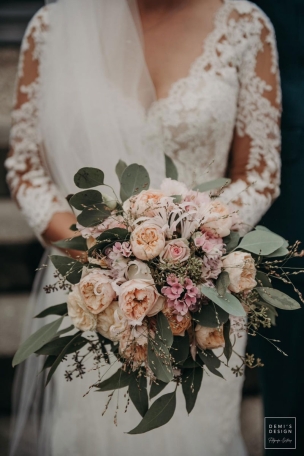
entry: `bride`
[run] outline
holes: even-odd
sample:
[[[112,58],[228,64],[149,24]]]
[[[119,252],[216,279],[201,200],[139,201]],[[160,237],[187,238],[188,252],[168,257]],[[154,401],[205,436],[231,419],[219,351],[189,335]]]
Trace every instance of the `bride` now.
[[[72,184],[74,173],[83,166],[94,166],[103,169],[111,185],[117,181],[113,171],[118,160],[143,164],[149,171],[153,187],[157,187],[164,176],[164,153],[172,158],[178,168],[179,179],[190,186],[222,176],[230,177],[232,181],[221,197],[235,206],[247,230],[258,221],[279,194],[280,166],[280,94],[275,37],[271,23],[258,7],[245,0],[59,0],[56,4],[43,7],[31,21],[22,43],[11,138],[11,151],[6,163],[11,191],[28,222],[45,245],[72,235],[69,227],[76,221],[64,196],[75,191]],[[228,368],[223,371],[226,380],[205,374],[195,409],[188,418],[180,396],[175,415],[168,425],[141,436],[124,434],[141,420],[131,405],[125,415],[126,399],[122,393],[102,417],[107,398],[92,391],[82,398],[95,379],[93,372],[70,383],[65,382],[63,366],[56,374],[53,383],[44,390],[40,361],[33,355],[21,368],[15,384],[16,400],[16,419],[10,454],[19,456],[31,454],[41,456],[115,456],[121,452],[127,456],[149,455],[241,456],[246,454],[240,432],[239,416],[243,376],[236,377]],[[41,288],[52,281],[52,271],[50,267],[37,276],[29,319],[45,307],[60,302],[59,293],[47,296]],[[241,336],[236,343],[236,351],[244,355],[246,338]],[[26,330],[33,331],[41,324],[35,320]],[[112,422],[118,405],[118,429]],[[240,363],[235,354],[230,366]]]

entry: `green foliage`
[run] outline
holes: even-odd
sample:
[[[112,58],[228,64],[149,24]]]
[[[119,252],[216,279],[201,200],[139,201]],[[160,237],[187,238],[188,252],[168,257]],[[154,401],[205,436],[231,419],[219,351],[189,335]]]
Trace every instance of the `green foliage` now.
[[[65,256],[57,255],[52,255],[49,257],[57,271],[72,284],[76,284],[80,281],[83,267],[82,263]]]
[[[171,346],[173,342],[173,335],[168,321],[164,314],[160,311],[157,315],[157,328],[159,335],[160,339],[167,347],[171,347]]]
[[[262,285],[263,287],[267,287],[272,288],[272,284],[270,279],[268,276],[268,275],[261,271],[257,271],[256,275],[256,279],[258,283],[258,285]]]
[[[87,167],[83,167],[85,168],[81,168],[75,175],[74,178],[74,182],[77,187],[82,189],[86,189],[102,185],[104,184],[104,172],[96,168]]]
[[[265,256],[272,254],[283,246],[284,242],[283,238],[269,231],[258,229],[247,234],[243,237],[237,249],[242,249],[255,254]]]
[[[240,236],[238,232],[231,231],[229,235],[223,239],[223,240],[226,245],[226,251],[227,255],[229,253],[237,247],[240,239]]]
[[[81,236],[71,238],[67,239],[58,241],[53,243],[56,247],[63,249],[70,249],[74,250],[85,251],[87,250],[87,246],[86,239]]]
[[[68,313],[67,304],[66,303],[60,304],[53,306],[52,306],[44,310],[34,317],[37,318],[43,318],[49,315],[58,315],[63,316],[67,314]]]
[[[29,357],[32,354],[38,350],[52,339],[56,334],[64,318],[62,317],[44,326],[38,330],[22,343],[15,355],[12,363],[13,367],[19,364]]]
[[[107,379],[96,385],[97,389],[98,392],[109,391],[122,388],[129,386],[130,383],[133,378],[132,374],[126,372],[121,369],[118,369],[112,376]]]
[[[162,381],[168,384],[173,378],[173,373],[170,360],[169,351],[166,345],[162,341],[156,333],[155,339],[149,338],[148,345],[148,364],[157,379]]]
[[[150,393],[150,399],[152,399],[158,395],[168,384],[167,382],[163,382],[159,380],[156,381],[158,382],[153,382],[151,386]]]
[[[67,355],[75,352],[79,350],[87,344],[87,339],[83,338],[79,338],[73,341],[75,335],[70,335],[72,336],[67,336],[55,339],[49,342],[34,353],[41,355],[52,355],[57,357],[68,344],[69,346],[68,350],[64,353]],[[71,345],[70,342],[74,342]]]
[[[224,310],[230,314],[236,316],[246,316],[246,312],[238,299],[233,295],[227,292],[223,297],[219,296],[216,290],[212,288],[206,286],[202,286],[201,289],[202,293],[213,302],[215,303]]]
[[[174,180],[178,180],[178,172],[176,166],[171,158],[165,154],[165,161],[166,177]]]
[[[111,209],[103,203],[98,203],[93,206],[85,209],[77,216],[77,220],[79,224],[85,227],[92,227],[96,226],[100,224],[107,218],[111,215]]]
[[[232,346],[230,338],[230,331],[231,325],[230,320],[229,318],[225,324],[224,323],[223,330],[224,339],[225,341],[224,354],[227,360],[228,363],[230,359],[232,354]]]
[[[224,297],[226,295],[228,287],[230,283],[230,280],[228,272],[224,271],[219,275],[219,276],[216,282],[216,289],[220,297]]]
[[[231,183],[231,179],[227,178],[220,178],[206,182],[203,183],[195,187],[194,186],[194,190],[201,192],[205,192],[213,190],[219,189],[230,184]]]
[[[174,414],[176,406],[176,391],[166,394],[157,399],[151,406],[148,410],[141,422],[134,429],[129,432],[129,434],[140,434],[145,433],[153,429],[155,429],[164,425],[171,419]]]
[[[141,191],[149,189],[150,181],[149,175],[147,171],[143,166],[137,164],[133,164],[125,168],[121,176],[121,189],[120,194],[122,201],[124,201],[132,196],[140,193]]]
[[[206,305],[202,305],[199,311],[193,314],[194,320],[198,322],[202,326],[212,328],[216,328],[220,325],[226,322],[229,318],[229,313],[228,313],[220,307],[212,302]]]
[[[174,336],[174,338],[170,353],[173,359],[175,364],[182,364],[187,358],[189,354],[189,348],[190,344],[188,331],[187,333],[186,331],[184,336]]]
[[[292,298],[277,289],[264,287],[258,287],[254,289],[259,293],[259,294],[262,299],[267,303],[275,307],[286,310],[295,310],[301,308],[300,304]]]
[[[199,368],[184,369],[182,376],[182,390],[185,398],[186,404],[186,408],[189,415],[194,407],[196,402],[198,393],[201,387],[203,376],[203,370],[200,366]]]
[[[120,182],[121,180],[121,178],[124,171],[127,167],[127,165],[124,161],[120,160],[119,160],[116,166],[115,171],[117,176],[119,180]]]
[[[132,378],[129,384],[129,396],[132,402],[142,417],[144,417],[148,410],[149,405],[148,401],[147,384],[147,378],[143,375],[139,376],[135,373]]]
[[[219,377],[224,379],[224,378],[220,371],[216,370],[220,367],[221,363],[220,361],[212,351],[213,350],[203,350],[205,351],[198,350],[198,355],[210,372]]]
[[[87,207],[92,206],[103,201],[102,196],[100,192],[96,190],[84,190],[73,195],[69,201],[69,204],[78,210],[82,210]]]

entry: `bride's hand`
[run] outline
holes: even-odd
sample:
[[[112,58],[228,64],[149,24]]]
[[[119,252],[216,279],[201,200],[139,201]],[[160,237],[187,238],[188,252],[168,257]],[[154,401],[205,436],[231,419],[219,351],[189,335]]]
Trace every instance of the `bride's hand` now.
[[[55,242],[61,240],[71,238],[79,235],[79,233],[74,231],[70,230],[71,225],[75,224],[77,221],[75,215],[69,212],[62,213],[56,213],[52,218],[47,228],[43,234],[43,238],[46,244],[50,245]],[[60,249],[65,253],[75,259],[80,260],[86,260],[86,253],[82,251],[64,249]]]

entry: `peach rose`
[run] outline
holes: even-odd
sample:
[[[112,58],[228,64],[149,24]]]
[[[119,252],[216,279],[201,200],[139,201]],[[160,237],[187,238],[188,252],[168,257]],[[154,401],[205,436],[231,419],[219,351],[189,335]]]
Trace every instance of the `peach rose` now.
[[[166,262],[175,264],[176,263],[180,263],[187,260],[190,256],[189,242],[185,239],[180,238],[181,239],[175,239],[167,242],[163,251],[161,252],[160,257],[161,262]]]
[[[89,312],[86,307],[82,298],[78,285],[73,287],[73,291],[69,293],[67,301],[68,310],[68,314],[71,319],[74,326],[78,329],[82,331],[94,331],[96,328],[97,320],[96,316]]]
[[[191,316],[189,312],[188,312],[183,316],[179,316],[175,314],[174,313],[174,308],[166,306],[165,307],[162,311],[168,320],[171,329],[174,336],[182,336],[184,335],[186,330],[191,326]]]
[[[214,200],[208,207],[201,226],[201,230],[213,233],[215,236],[223,238],[229,235],[233,222],[233,218],[230,213],[229,208],[225,204],[218,200]]]
[[[201,350],[210,349],[214,349],[225,346],[225,343],[223,333],[223,327],[219,330],[215,328],[210,328],[199,325],[197,325],[195,329],[195,335],[196,343]]]
[[[236,251],[229,254],[223,259],[223,265],[224,269],[228,272],[230,280],[229,290],[236,293],[252,290],[257,284],[255,278],[256,274],[256,270],[254,261],[252,257],[249,253],[245,252]]]
[[[109,329],[110,339],[110,340],[115,341],[119,341],[121,338],[127,326],[127,321],[120,307],[118,307],[114,312],[114,322]]]
[[[152,316],[159,312],[162,308],[164,303],[164,299],[157,291],[154,285],[151,281],[147,281],[138,279],[133,279],[124,283],[120,286],[119,303],[121,309],[125,317],[129,322],[129,324],[136,325],[141,325],[142,322],[145,316]]]
[[[116,295],[112,287],[111,282],[112,280],[99,269],[92,269],[86,276],[80,280],[79,287],[81,293],[84,301],[85,305],[90,312],[94,314],[98,314],[106,309],[112,302],[115,299]]]
[[[97,324],[96,329],[100,334],[108,339],[112,340],[110,328],[115,324],[115,311],[119,308],[118,301],[113,301],[105,310],[97,315]]]
[[[144,216],[147,217],[153,217],[156,213],[158,208],[162,207],[166,207],[171,199],[166,197],[160,190],[149,190],[143,191],[137,195],[133,196],[123,203],[123,210],[126,212],[131,212],[132,216],[136,218]]]
[[[146,325],[144,325],[138,330],[129,326],[127,326],[120,339],[119,344],[119,352],[122,357],[126,359],[133,364],[133,368],[134,370],[139,367],[142,363],[146,361],[147,357],[147,351],[148,341],[147,332],[148,330]]]
[[[156,257],[161,253],[165,246],[165,237],[160,227],[146,222],[136,227],[131,236],[131,247],[134,254],[138,259],[143,260],[150,260]]]

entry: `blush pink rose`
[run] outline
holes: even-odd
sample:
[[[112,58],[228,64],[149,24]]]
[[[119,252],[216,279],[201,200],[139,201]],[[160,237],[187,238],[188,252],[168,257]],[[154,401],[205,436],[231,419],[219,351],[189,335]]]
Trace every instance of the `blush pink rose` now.
[[[237,251],[229,254],[223,260],[223,264],[224,270],[228,272],[230,280],[230,284],[228,288],[231,291],[237,293],[244,291],[249,291],[253,289],[257,284],[255,279],[256,273],[256,269],[254,261],[252,257],[249,253]]]
[[[81,280],[79,284],[79,288],[82,295],[83,300],[88,310],[93,314],[98,314],[103,311],[115,300],[116,296],[111,284],[112,280],[99,269],[93,269],[83,278]]]
[[[175,264],[176,263],[180,263],[187,260],[190,256],[190,250],[188,241],[185,239],[179,238],[181,239],[176,239],[166,242],[165,249],[161,252],[160,257],[161,262],[166,262]]]
[[[163,232],[160,227],[157,226],[150,223],[145,222],[135,228],[131,235],[131,247],[134,254],[138,259],[143,260],[150,260],[158,256],[163,250],[165,246],[165,237]]]
[[[137,279],[133,279],[124,283],[120,286],[119,301],[119,305],[125,317],[131,325],[141,325],[142,322],[145,316],[152,316],[162,310],[164,303],[164,299],[157,291],[154,285],[148,281]]]
[[[68,314],[74,326],[78,329],[82,331],[93,331],[96,329],[97,321],[97,317],[88,311],[85,305],[81,294],[78,285],[73,287],[73,291],[69,293],[67,301],[68,310]]]
[[[220,348],[225,346],[225,342],[223,334],[223,327],[220,328],[220,330],[215,328],[210,328],[199,325],[197,325],[195,329],[195,338],[197,346],[203,350]]]
[[[215,200],[208,206],[203,222],[200,228],[204,232],[210,232],[214,235],[222,238],[228,236],[230,233],[231,228],[233,224],[233,219],[227,206],[219,200]]]

